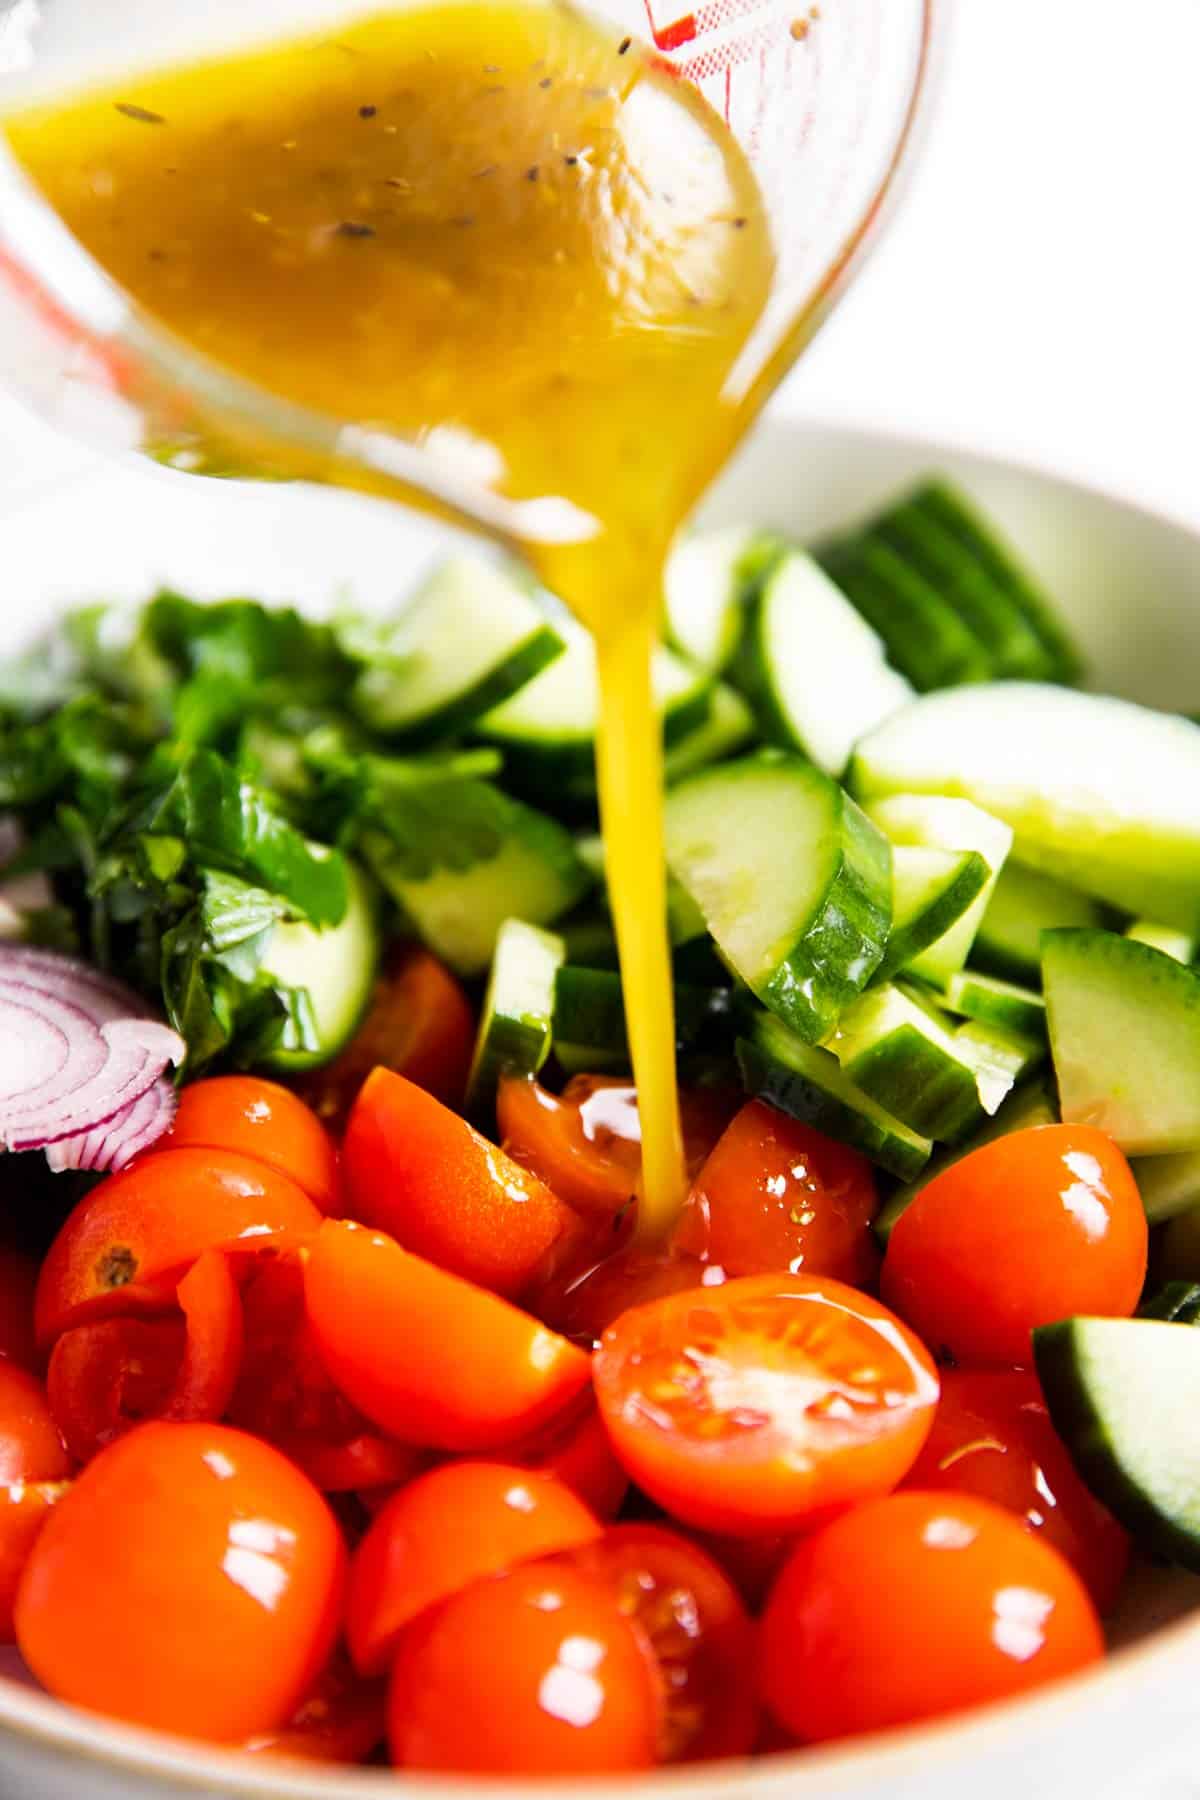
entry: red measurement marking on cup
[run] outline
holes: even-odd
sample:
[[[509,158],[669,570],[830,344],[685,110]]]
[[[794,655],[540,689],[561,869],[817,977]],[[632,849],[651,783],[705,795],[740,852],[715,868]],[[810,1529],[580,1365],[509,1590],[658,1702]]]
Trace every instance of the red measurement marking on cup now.
[[[776,55],[784,47],[790,49],[789,29],[792,13],[780,0],[711,0],[684,14],[675,11],[671,0],[644,0],[655,47],[670,59],[675,72],[700,86],[720,80],[719,92],[708,91],[710,100],[721,105],[728,124],[732,105],[732,72],[740,65],[763,58],[774,48]]]
[[[6,284],[20,302],[58,339],[72,348],[78,359],[72,373],[114,392],[124,391],[130,383],[131,373],[127,359],[111,345],[102,341],[71,317],[29,271],[0,242],[0,281]]]

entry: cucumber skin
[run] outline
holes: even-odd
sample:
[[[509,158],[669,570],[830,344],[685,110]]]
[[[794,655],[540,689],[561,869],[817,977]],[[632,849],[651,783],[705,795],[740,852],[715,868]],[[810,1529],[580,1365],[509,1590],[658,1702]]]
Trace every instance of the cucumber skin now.
[[[848,1076],[877,1103],[917,1134],[951,1144],[978,1127],[984,1115],[974,1075],[966,1063],[946,1068],[935,1077],[916,1081],[909,1079],[927,1060],[928,1045],[914,1025],[902,1025],[876,1046],[843,1065]]]
[[[991,873],[989,865],[979,852],[969,852],[953,884],[943,891],[936,906],[931,907],[897,931],[890,932],[882,960],[870,979],[870,985],[880,984],[892,978],[944,935],[962,916],[986,885]]]
[[[992,669],[987,652],[941,595],[889,546],[859,537],[830,548],[818,558],[827,572],[884,642],[888,661],[921,692],[988,679]]]
[[[864,1115],[855,1115],[854,1136],[846,1131],[847,1107],[797,1071],[787,1069],[764,1053],[750,1038],[738,1037],[734,1049],[747,1093],[771,1103],[786,1114],[840,1141],[849,1143],[906,1183],[916,1178],[928,1159],[929,1151],[907,1146],[899,1139],[885,1139]]]
[[[1082,1378],[1077,1333],[1091,1321],[1076,1317],[1033,1329],[1034,1365],[1052,1422],[1080,1476],[1090,1490],[1141,1544],[1162,1554],[1183,1567],[1200,1574],[1200,1536],[1182,1528],[1147,1499],[1144,1488],[1117,1460],[1104,1423],[1093,1404],[1086,1381]],[[1140,1322],[1146,1329],[1179,1329],[1166,1321],[1130,1321],[1131,1328]],[[1200,1337],[1196,1354],[1200,1360]]]
[[[760,999],[806,1041],[815,1044],[832,1029],[844,1008],[861,993],[883,957],[891,920],[890,843],[848,795],[841,795],[842,841],[839,870],[826,892],[822,908],[770,978],[755,989]]]

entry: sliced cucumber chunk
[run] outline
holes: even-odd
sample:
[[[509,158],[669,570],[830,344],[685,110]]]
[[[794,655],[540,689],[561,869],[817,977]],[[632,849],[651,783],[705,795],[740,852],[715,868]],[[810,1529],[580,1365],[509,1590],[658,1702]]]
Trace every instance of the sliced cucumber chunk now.
[[[666,844],[671,871],[697,904],[724,960],[754,992],[809,1042],[830,1031],[843,1007],[863,988],[884,953],[891,909],[890,851],[885,837],[830,778],[807,762],[779,753],[767,753],[702,772],[668,792],[666,807]]]
[[[301,921],[276,924],[261,961],[261,969],[283,986],[306,990],[318,1047],[311,1051],[280,1047],[265,1059],[272,1068],[296,1072],[327,1062],[350,1040],[368,1006],[377,971],[380,949],[375,893],[363,871],[347,858],[348,905],[339,924],[321,930]]]
[[[988,864],[979,852],[960,852],[909,845],[892,845],[893,919],[883,959],[871,980],[878,985],[914,963],[956,925],[986,888],[991,872]]]
[[[1148,1220],[1153,1225],[1169,1221],[1200,1208],[1200,1149],[1169,1154],[1132,1158],[1131,1166]]]
[[[1185,964],[1190,964],[1196,959],[1197,941],[1195,935],[1143,919],[1137,919],[1127,929],[1125,935],[1132,940],[1143,943]]]
[[[693,730],[676,740],[665,752],[664,775],[667,784],[672,784],[687,775],[729,756],[746,745],[754,735],[754,719],[749,707],[739,693],[725,683],[717,683],[710,692],[708,717]]]
[[[1187,1427],[1200,1408],[1200,1331],[1160,1320],[1077,1317],[1034,1330],[1035,1365],[1051,1419],[1088,1486],[1146,1548],[1200,1572],[1200,1435]]]
[[[1142,1302],[1138,1309],[1137,1317],[1192,1325],[1200,1321],[1200,1285],[1190,1281],[1173,1281],[1167,1283],[1150,1298]]]
[[[689,661],[716,675],[731,663],[742,636],[745,596],[766,565],[778,552],[778,541],[754,527],[733,527],[700,533],[683,539],[671,552],[665,571],[665,631],[669,644]]]
[[[802,551],[789,551],[769,573],[748,608],[745,636],[737,668],[743,686],[751,697],[763,736],[770,742],[802,751],[828,773],[840,777],[856,740],[914,697],[912,685],[885,661],[882,641],[820,566]]]
[[[933,585],[890,547],[868,535],[843,542],[820,557],[825,569],[884,643],[889,662],[921,692],[963,682],[985,682],[993,672],[985,647]]]
[[[946,599],[988,651],[993,678],[1055,679],[1058,661],[1043,642],[1005,582],[996,579],[992,569],[913,496],[893,507],[873,526],[873,533],[892,547]]]
[[[849,1078],[832,1052],[804,1042],[771,1013],[754,1013],[735,1048],[746,1091],[771,1102],[784,1112],[857,1149],[903,1180],[912,1180],[928,1159],[933,1144],[884,1110]]]
[[[696,901],[674,876],[668,872],[667,883],[667,924],[672,948],[676,949],[709,936],[704,916]],[[582,834],[575,839],[577,853],[587,870],[602,884],[606,881],[605,855],[603,838],[598,834]],[[570,960],[588,966],[587,959],[581,956],[572,956]],[[607,891],[603,897],[607,906]]]
[[[615,971],[566,964],[557,969],[554,984],[553,1038],[555,1055],[568,1068],[629,1067],[629,1053],[621,978]],[[676,1046],[680,1053],[696,1048],[712,1029],[728,1019],[733,1001],[728,988],[708,988],[688,983],[676,983],[674,990]]]
[[[849,1078],[887,1111],[922,1136],[952,1142],[978,1126],[982,1113],[974,1068],[958,1052],[952,1034],[935,1019],[931,1011],[894,985],[866,992],[846,1009],[827,1043]]]
[[[1161,952],[1110,931],[1062,929],[1043,936],[1043,977],[1051,1048],[1064,1121],[1097,1125],[1129,1153],[1156,1154],[1200,1148],[1200,975]]]
[[[387,734],[451,735],[514,693],[562,653],[563,642],[527,586],[499,564],[463,554],[438,568],[381,637],[371,662],[356,679],[351,704],[371,729]]]
[[[501,705],[495,707],[478,721],[477,731],[531,773],[538,773],[555,790],[567,775],[592,775],[599,710],[599,694],[594,643],[588,634],[567,620],[562,627],[566,645],[564,653]],[[655,652],[654,688],[663,722],[664,741],[671,745],[695,730],[707,719],[713,677],[662,646]]]
[[[1014,855],[1114,906],[1195,933],[1200,927],[1200,726],[1182,717],[1158,713],[1131,703],[1048,685],[1006,683],[927,696],[884,723],[858,746],[851,764],[851,788],[862,797],[916,792],[962,796],[1007,822],[1015,830]]]
[[[566,948],[566,960],[586,967],[617,969],[620,963],[614,930],[609,912],[603,908],[594,909],[590,907],[560,923],[558,929]]]
[[[1037,1041],[1045,1038],[1046,1026],[1045,1002],[1041,994],[1025,987],[971,971],[965,971],[951,977],[944,994],[944,1003],[951,1012],[1015,1035]]]
[[[502,923],[514,915],[536,925],[550,925],[568,911],[591,885],[592,878],[578,857],[571,834],[555,820],[493,789],[489,797],[488,850],[466,866],[443,863],[415,874],[409,857],[398,853],[383,833],[366,835],[362,845],[378,877],[410,921],[417,935],[459,974],[480,975],[490,964]]]
[[[920,952],[908,965],[913,974],[935,986],[944,986],[966,961],[1001,868],[1012,845],[1012,831],[1004,823],[969,802],[919,794],[895,794],[869,803],[867,812],[893,844],[981,854],[990,872],[977,896],[942,936]]]
[[[563,938],[519,919],[510,918],[499,929],[467,1086],[466,1109],[476,1117],[490,1113],[501,1076],[508,1074],[525,1076],[538,1074],[548,1057],[551,1045],[555,976],[567,953]]]
[[[1025,1037],[977,1020],[967,1020],[954,1031],[957,1049],[975,1068],[982,1109],[988,1116],[995,1114],[1013,1089],[1046,1060],[1047,1046],[1044,1031],[1040,1038]]]
[[[1104,927],[1107,921],[1105,909],[1092,898],[1035,869],[1028,868],[1010,858],[999,871],[972,948],[971,961],[997,976],[1020,982],[1041,984],[1041,931],[1063,927]]]
[[[885,1245],[897,1220],[922,1190],[941,1173],[974,1151],[1012,1132],[1058,1122],[1058,1117],[1047,1084],[1038,1078],[1011,1092],[992,1118],[965,1142],[952,1148],[939,1149],[919,1175],[895,1192],[880,1211],[874,1223],[874,1230],[881,1243]]]
[[[1008,545],[1001,541],[993,526],[985,523],[971,502],[946,480],[942,479],[925,483],[912,497],[912,504],[945,528],[1020,608],[1052,660],[1049,678],[1059,682],[1076,682],[1082,671],[1082,661],[1077,649],[1047,597]]]

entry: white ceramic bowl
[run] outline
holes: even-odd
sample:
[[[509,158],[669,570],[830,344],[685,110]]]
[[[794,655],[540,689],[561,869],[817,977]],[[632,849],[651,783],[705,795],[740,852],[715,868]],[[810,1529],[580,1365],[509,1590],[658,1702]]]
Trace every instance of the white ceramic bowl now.
[[[1176,1573],[1146,1569],[1132,1586],[1112,1636],[1120,1647],[1098,1672],[1043,1691],[1030,1700],[848,1746],[585,1787],[590,1800],[805,1800],[834,1795],[841,1800],[1011,1800],[1014,1793],[1074,1800],[1127,1800],[1194,1793],[1200,1750],[1200,1620],[1188,1616],[1200,1600],[1200,1582]],[[866,512],[897,487],[931,469],[949,472],[974,494],[1039,571],[1086,648],[1094,683],[1135,698],[1192,711],[1200,706],[1200,537],[1180,525],[1046,475],[906,439],[768,421],[758,430],[705,509],[712,519],[759,521],[810,538]],[[0,653],[26,639],[71,601],[107,596],[140,598],[162,581],[207,598],[237,592],[320,607],[349,592],[363,605],[393,604],[419,565],[447,542],[443,529],[394,509],[333,493],[207,484],[147,469],[106,468],[79,476],[0,512]],[[182,1796],[261,1796],[265,1800],[382,1800],[397,1793],[398,1776],[240,1758],[109,1724],[0,1676],[0,1796],[18,1800],[182,1800]],[[404,1778],[407,1800],[477,1800],[479,1785]],[[487,1783],[491,1800],[526,1800],[531,1782]]]

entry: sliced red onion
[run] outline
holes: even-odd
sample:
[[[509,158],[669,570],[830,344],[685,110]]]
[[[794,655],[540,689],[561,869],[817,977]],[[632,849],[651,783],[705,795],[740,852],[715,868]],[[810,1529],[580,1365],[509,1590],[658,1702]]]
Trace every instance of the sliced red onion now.
[[[57,1140],[46,1147],[46,1156],[51,1169],[59,1173],[72,1169],[94,1172],[118,1172],[157,1140],[170,1126],[177,1108],[177,1097],[173,1085],[160,1075],[145,1092],[106,1122],[86,1132]]]
[[[130,1110],[157,1082],[168,1064],[182,1062],[187,1046],[176,1032],[149,1016],[145,1004],[130,989],[73,958],[50,951],[0,943],[0,1145],[13,1150],[31,1149],[86,1135]]]

